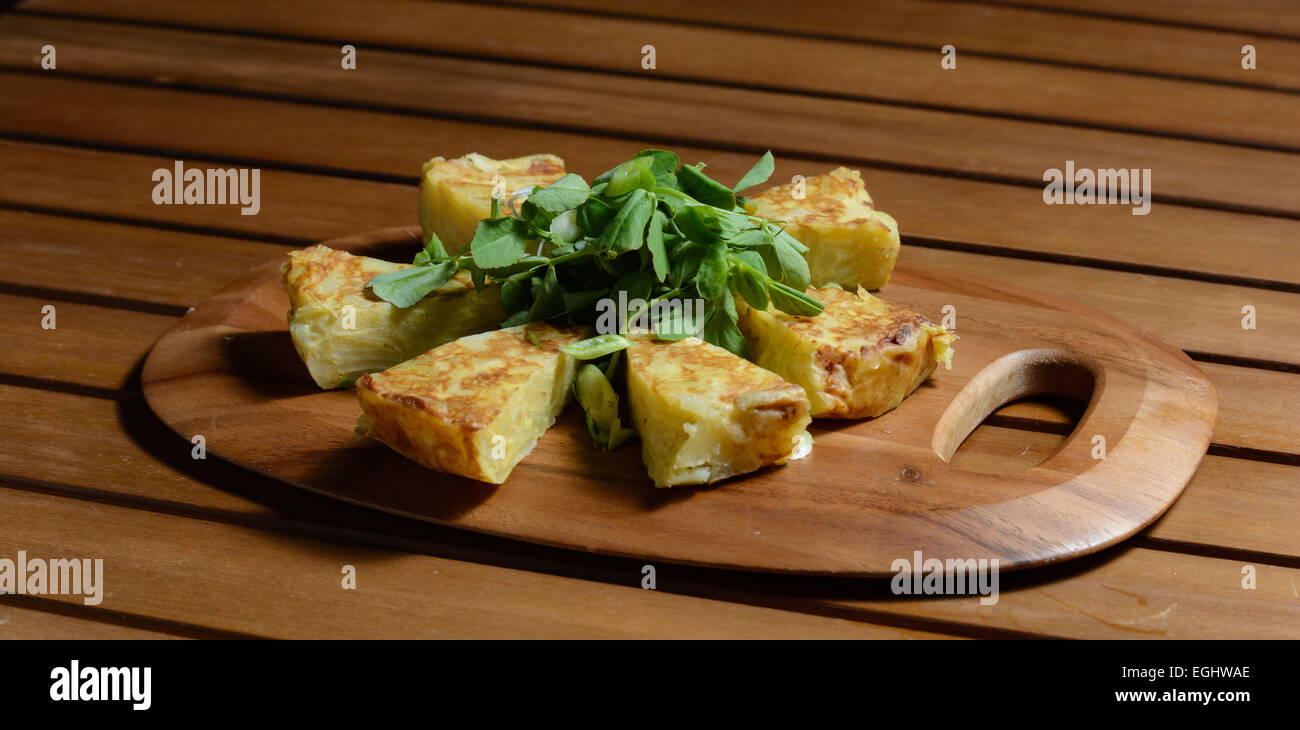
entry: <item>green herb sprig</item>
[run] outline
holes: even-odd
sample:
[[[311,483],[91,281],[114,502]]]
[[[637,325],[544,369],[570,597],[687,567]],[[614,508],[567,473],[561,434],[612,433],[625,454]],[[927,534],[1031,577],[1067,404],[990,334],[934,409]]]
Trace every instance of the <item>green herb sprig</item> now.
[[[400,307],[409,307],[447,282],[458,270],[468,270],[476,288],[497,283],[506,317],[502,327],[563,317],[576,324],[593,324],[597,317],[596,303],[603,298],[653,301],[670,297],[704,300],[704,324],[697,336],[744,357],[748,349],[739,329],[733,293],[755,308],[771,306],[797,316],[816,316],[824,306],[805,292],[810,282],[805,246],[785,232],[783,225],[750,214],[740,193],[769,179],[775,164],[769,151],[731,188],[706,175],[703,164],[683,165],[671,151],[648,149],[595,178],[590,184],[572,172],[531,192],[515,217],[499,215],[499,201],[494,199],[492,216],[480,222],[467,249],[450,254],[434,235],[407,269],[377,276],[368,283],[375,295]],[[677,332],[661,336],[685,336]]]

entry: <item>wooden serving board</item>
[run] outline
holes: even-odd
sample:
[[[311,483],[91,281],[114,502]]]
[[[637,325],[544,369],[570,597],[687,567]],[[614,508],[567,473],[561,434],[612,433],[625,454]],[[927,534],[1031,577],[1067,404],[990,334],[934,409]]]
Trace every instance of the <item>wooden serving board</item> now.
[[[203,435],[209,453],[320,494],[414,518],[538,543],[645,559],[753,570],[868,576],[892,575],[891,563],[920,551],[926,559],[998,558],[1002,570],[1046,564],[1093,552],[1131,536],[1167,510],[1192,476],[1209,442],[1218,405],[1211,382],[1179,351],[1121,321],[1062,299],[943,272],[910,269],[903,260],[882,297],[940,320],[947,305],[955,308],[957,341],[953,370],[940,370],[896,410],[871,421],[815,421],[813,453],[805,459],[708,487],[655,489],[646,476],[636,440],[610,455],[593,450],[578,408],[572,404],[505,484],[497,487],[425,469],[380,444],[353,438],[359,408],[353,390],[321,392],[312,382],[290,343],[278,259],[256,268],[195,308],[155,345],[143,368],[143,387],[148,403],[164,422],[186,438]],[[1072,395],[1089,404],[1078,426],[1057,452],[1038,466],[1010,474],[976,473],[946,463],[961,441],[993,410],[1012,399],[1046,392]],[[325,242],[332,248],[406,261],[418,247],[419,228],[396,228]]]

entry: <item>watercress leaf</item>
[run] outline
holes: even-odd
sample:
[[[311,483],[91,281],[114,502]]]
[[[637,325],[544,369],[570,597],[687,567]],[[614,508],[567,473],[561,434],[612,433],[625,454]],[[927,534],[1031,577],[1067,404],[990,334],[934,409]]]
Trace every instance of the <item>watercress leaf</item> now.
[[[763,258],[758,252],[751,250],[743,250],[739,251],[735,251],[730,254],[734,260],[758,273],[766,278],[767,270]]]
[[[595,289],[586,291],[574,292],[569,292],[565,291],[562,295],[563,310],[559,314],[567,314],[587,305],[608,294],[606,289]]]
[[[738,247],[753,248],[772,245],[772,242],[768,234],[762,228],[747,228],[739,231],[727,240],[728,244]]]
[[[671,220],[687,238],[702,243],[711,243],[725,240],[734,236],[739,232],[736,220],[722,211],[707,205],[690,205],[678,209]]]
[[[808,288],[811,284],[809,267],[804,257],[779,244],[775,249],[781,264],[781,275],[778,280],[798,291],[802,291]]]
[[[679,158],[674,152],[656,149],[646,149],[638,153],[632,158],[647,167],[655,177],[673,174],[680,162]],[[592,183],[593,190],[597,185],[608,183],[620,166],[620,165],[609,169],[595,178]]]
[[[521,309],[514,312],[505,319],[501,324],[502,328],[512,327],[525,324],[531,321],[531,313],[529,309]]]
[[[456,267],[450,260],[433,264],[408,268],[375,276],[366,284],[378,297],[400,308],[410,307],[427,295],[444,285],[455,273]]]
[[[701,263],[707,251],[706,247],[702,244],[687,240],[677,247],[670,262],[670,280],[675,288],[683,288],[688,282],[696,277]]]
[[[780,282],[768,280],[768,292],[772,304],[778,309],[792,315],[809,317],[816,316],[824,310],[824,304],[803,292],[792,288]]]
[[[696,277],[696,286],[700,296],[709,301],[723,297],[727,290],[727,280],[729,265],[726,254],[726,246],[716,244],[707,247],[706,251],[701,259]]]
[[[436,233],[430,231],[430,239],[426,244],[423,251],[428,254],[432,260],[451,258],[444,245]]]
[[[603,231],[598,242],[598,248],[609,251],[622,252],[639,249],[643,245],[645,238],[645,230],[655,206],[644,189],[636,189],[631,193],[626,201]]]
[[[767,279],[750,267],[740,264],[732,268],[732,288],[743,297],[748,305],[760,311],[766,310],[768,306]]]
[[[672,186],[666,186],[660,185],[652,190],[658,202],[667,208],[669,215],[675,215],[678,210],[688,205],[702,205],[699,202]]]
[[[509,265],[505,266],[486,269],[486,273],[495,279],[500,280],[538,267],[546,264],[551,260],[548,256],[524,255]]]
[[[649,272],[642,270],[636,270],[621,277],[610,289],[610,295],[616,297],[619,291],[626,292],[626,297],[629,301],[633,299],[641,299],[645,300],[649,298],[655,282],[654,278]]]
[[[522,220],[510,217],[480,220],[470,244],[474,264],[483,269],[497,268],[510,265],[524,255],[527,238],[527,224]]]
[[[768,264],[769,276],[799,291],[805,290],[810,284],[810,271],[803,253],[790,244],[795,239],[787,234],[774,235],[778,233],[768,226],[764,226],[764,231],[771,235],[772,248],[771,255],[765,255],[764,260]],[[765,252],[760,248],[760,254]]]
[[[591,192],[590,188],[582,177],[572,172],[559,178],[548,185],[533,192],[529,197],[525,206],[531,206],[554,215],[575,208],[587,200]]]
[[[646,247],[651,257],[651,261],[656,279],[660,282],[664,281],[668,273],[669,264],[667,251],[664,240],[664,228],[668,223],[667,218],[662,211],[655,209],[646,234]]]
[[[670,151],[658,149],[647,149],[637,153],[634,159],[640,160],[656,177],[673,173],[681,163],[678,155]]]
[[[809,251],[808,247],[785,231],[784,224],[775,222],[768,222],[763,225],[772,235],[774,239],[782,242],[801,254],[805,254]]]
[[[531,321],[538,321],[551,318],[562,313],[564,308],[563,291],[558,280],[555,267],[547,267],[546,273],[535,292],[534,299],[530,312]]]
[[[662,173],[655,176],[656,184],[655,191],[663,189],[681,192],[680,185],[678,182],[675,172]]]
[[[751,188],[768,180],[773,172],[775,165],[773,155],[769,149],[760,159],[741,179],[732,190],[736,193]]]
[[[701,203],[730,211],[735,207],[735,196],[732,190],[705,175],[699,166],[682,165],[676,172],[679,185],[683,190]]]
[[[615,208],[594,195],[577,208],[576,219],[577,224],[587,236],[596,237],[600,235],[608,224],[614,217],[617,212]]]
[[[430,232],[430,239],[416,256],[413,262],[417,265],[432,263],[440,260],[449,259],[450,257],[439,237],[434,232]]]
[[[619,334],[605,334],[564,345],[558,349],[579,360],[593,360],[622,351],[632,344],[629,340]]]
[[[503,310],[509,312],[528,306],[530,293],[525,285],[523,277],[515,277],[504,279],[501,283],[500,295]]]
[[[718,306],[714,308],[701,333],[704,340],[727,350],[741,357],[748,358],[748,348],[747,343],[737,324],[738,317],[734,305],[730,297],[724,297]]]

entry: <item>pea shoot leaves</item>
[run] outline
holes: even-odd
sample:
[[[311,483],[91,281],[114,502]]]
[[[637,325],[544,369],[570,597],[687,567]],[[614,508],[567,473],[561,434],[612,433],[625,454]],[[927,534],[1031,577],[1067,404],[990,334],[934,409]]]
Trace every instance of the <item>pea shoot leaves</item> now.
[[[528,228],[525,222],[518,218],[504,217],[506,218],[485,219],[479,223],[470,245],[474,264],[481,269],[491,269],[509,266],[517,261],[524,255],[528,238]]]
[[[694,334],[742,356],[747,352],[733,295],[741,296],[749,306],[762,309],[771,306],[797,316],[815,316],[823,310],[820,302],[804,293],[810,282],[805,246],[784,231],[783,225],[748,214],[737,194],[770,179],[775,161],[768,151],[731,189],[706,175],[703,164],[685,165],[671,151],[648,149],[594,179],[590,186],[577,174],[567,174],[530,194],[515,217],[496,215],[480,222],[468,246],[452,254],[435,235],[415,257],[414,266],[375,277],[369,285],[375,295],[400,307],[409,307],[447,282],[459,270],[468,270],[476,288],[497,283],[506,317],[503,327],[563,316],[578,324],[594,324],[599,302],[608,298],[643,302],[642,313],[659,300],[699,301],[704,317],[694,333],[683,328],[681,318],[656,329],[660,337],[676,339]]]
[[[455,263],[449,260],[435,263],[430,265],[416,266],[376,276],[368,284],[376,296],[402,308],[412,306],[428,294],[442,287],[457,271]]]
[[[741,179],[732,189],[733,193],[739,193],[762,183],[769,179],[775,168],[774,157],[769,149],[760,159]]]

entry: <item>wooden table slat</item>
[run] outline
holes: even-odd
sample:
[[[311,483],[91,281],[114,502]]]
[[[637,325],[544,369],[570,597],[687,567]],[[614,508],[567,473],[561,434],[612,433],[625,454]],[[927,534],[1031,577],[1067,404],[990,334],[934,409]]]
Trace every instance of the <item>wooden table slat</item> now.
[[[524,129],[198,93],[0,72],[0,131],[35,138],[59,138],[129,149],[165,149],[214,160],[250,158],[295,168],[326,165],[369,176],[416,179],[420,162],[438,153],[451,158],[472,150],[500,158],[548,150],[566,159],[570,169],[591,176],[651,143],[542,130]],[[865,169],[864,174],[879,207],[901,220],[904,234],[944,245],[977,246],[1017,255],[1078,257],[1111,265],[1190,272],[1198,276],[1273,282],[1300,289],[1300,258],[1292,255],[1294,241],[1300,236],[1300,221],[1167,204],[1157,205],[1148,216],[1133,216],[1125,206],[1043,206],[1040,189],[880,169]],[[677,146],[685,157],[708,161],[719,176],[738,178],[752,163],[751,155]],[[824,172],[832,163],[781,156],[774,181]],[[124,110],[108,117],[61,113],[60,109],[83,104]],[[27,103],[38,93],[47,103]],[[935,200],[944,200],[940,215],[936,215]],[[1252,234],[1241,241],[1240,231],[1248,229]],[[332,151],[322,160],[320,149]]]
[[[841,585],[832,581],[807,582],[810,595],[772,592],[760,598],[784,612],[667,593],[671,566],[660,567],[662,590],[652,591],[347,544],[286,537],[256,529],[0,488],[0,551],[13,552],[19,543],[32,555],[96,555],[105,559],[105,579],[115,608],[170,621],[197,623],[216,629],[289,637],[321,636],[362,637],[435,635],[490,637],[636,636],[781,637],[847,636],[907,638],[915,631],[802,614],[799,609],[832,610],[866,620],[908,619],[939,626],[970,624],[992,630],[1081,638],[1300,636],[1299,608],[1292,593],[1300,582],[1300,569],[1258,564],[1259,589],[1241,589],[1241,562],[1129,547],[1073,562],[1064,578],[1042,585],[1003,575],[998,604],[981,607],[977,597],[914,601],[888,595],[887,581],[859,581],[819,596],[817,586]],[[764,582],[763,576],[744,576],[736,585],[715,578],[711,585],[721,599],[735,602]],[[312,605],[310,624],[297,612],[278,611],[263,599],[269,591]],[[343,564],[357,566],[358,591],[342,591],[339,582]],[[1206,618],[1227,613],[1239,620],[1216,623]],[[1130,600],[1104,600],[1112,592]],[[201,546],[222,544],[217,554]],[[1049,610],[1060,601],[1070,610]],[[634,567],[629,585],[640,580]]]
[[[1041,61],[1061,65],[1118,70],[1153,75],[1287,89],[1300,88],[1300,41],[1263,39],[1253,32],[1222,31],[1154,25],[1150,23],[1051,12],[983,3],[955,3],[942,0],[889,0],[873,4],[867,13],[858,3],[829,0],[789,3],[784,0],[750,0],[740,17],[724,4],[703,3],[692,0],[659,0],[638,14],[676,21],[762,29],[771,32],[904,45],[936,50],[949,43],[969,53]],[[601,0],[518,0],[521,4],[607,13],[611,7]],[[1273,62],[1248,72],[1241,69],[1241,46],[1252,43],[1267,51]]]
[[[140,404],[120,403],[93,397],[0,385],[5,419],[4,438],[0,445],[0,474],[123,495],[141,500],[156,500],[259,517],[309,518],[339,524],[349,523],[380,535],[393,529],[393,518],[315,497],[269,479],[244,472],[217,459],[193,460],[191,444],[168,430]],[[1159,538],[1300,558],[1300,535],[1286,528],[1299,506],[1294,489],[1294,467],[1208,455],[1184,496],[1157,526]],[[1036,432],[984,426],[963,447],[961,462],[968,468],[987,470],[1029,466],[1023,454],[1029,449],[1044,459],[1061,437]],[[41,464],[34,466],[26,456],[38,449],[45,455]],[[418,533],[420,523],[407,523]],[[207,447],[219,453],[219,443]]]
[[[751,0],[743,16],[710,4],[665,0],[635,11],[588,0],[530,0],[487,7],[455,2],[236,1],[210,6],[127,0],[107,7],[79,0],[32,0],[0,20],[0,286],[0,395],[0,552],[106,557],[109,589],[105,607],[81,607],[79,599],[0,598],[0,637],[173,638],[180,636],[734,636],[916,638],[1027,636],[1090,638],[1300,638],[1300,535],[1294,528],[1300,445],[1300,336],[1291,325],[1300,306],[1300,187],[1293,173],[1300,158],[1300,20],[1267,0],[1231,10],[1202,3],[1024,0],[992,3],[889,0],[870,9],[834,0]],[[887,581],[823,580],[660,565],[661,591],[641,591],[638,561],[536,546],[407,520],[322,498],[212,458],[200,460],[141,403],[136,378],[141,357],[184,310],[250,266],[309,242],[412,220],[418,163],[431,155],[557,153],[588,178],[643,146],[671,146],[735,180],[773,140],[781,140],[775,181],[822,172],[840,162],[862,169],[878,205],[903,222],[905,262],[1058,293],[1136,323],[1200,359],[1222,402],[1210,454],[1172,509],[1128,543],[1076,561],[1002,576],[1001,600],[990,608],[973,597],[918,601],[889,595]],[[1062,442],[1079,409],[1041,398],[1007,405],[963,444],[953,461],[979,471],[1012,471],[1047,458]],[[151,172],[174,161],[262,167],[261,213],[242,217],[235,206],[154,206]],[[1070,159],[1079,167],[1152,167],[1156,199],[1150,216],[1131,216],[1127,206],[1044,206],[1041,173]],[[361,591],[343,591],[337,581],[344,561],[360,567]],[[358,71],[340,70],[337,44],[360,47]],[[960,71],[939,69],[939,45],[957,45]],[[39,71],[39,48],[58,46],[58,72]],[[1242,44],[1257,46],[1258,69],[1240,69]],[[640,46],[655,44],[658,68],[640,69]],[[43,305],[57,306],[58,329],[40,328]],[[1241,328],[1244,306],[1256,308],[1257,329]],[[1241,586],[1247,564],[1258,570],[1255,591]]]
[[[29,3],[25,10],[239,33],[268,34],[326,41],[344,40],[368,52],[367,46],[411,49],[452,55],[483,56],[535,63],[820,94],[991,113],[1272,146],[1300,147],[1300,137],[1290,120],[1300,116],[1300,96],[1258,89],[1191,82],[971,55],[961,57],[958,74],[941,68],[936,50],[885,46],[593,15],[576,24],[570,14],[541,9],[395,0],[359,5],[342,0],[266,3],[253,0],[215,4],[140,0],[113,4],[60,0]],[[656,66],[652,74],[641,68],[640,48],[649,41],[656,46]],[[456,33],[428,33],[430,27],[457,28]],[[493,37],[493,45],[485,50],[482,37]]]
[[[0,640],[143,640],[176,639],[181,637],[171,634],[152,630],[76,617],[41,609],[13,605],[12,598],[0,599]]]
[[[668,636],[684,638],[940,638],[935,634],[640,589],[640,571],[630,574],[626,585],[614,585],[319,540],[292,539],[262,530],[0,488],[0,554],[9,555],[22,548],[31,557],[92,557],[104,559],[105,605],[127,612],[224,630],[281,638],[639,638]],[[355,566],[356,590],[345,590],[341,584],[343,565]],[[81,602],[81,596],[50,596],[53,600]],[[292,601],[299,609],[281,610],[280,601]]]
[[[414,190],[404,185],[312,175],[268,169],[262,171],[262,215],[242,216],[234,206],[157,206],[145,194],[153,169],[173,163],[166,159],[37,144],[0,141],[8,165],[0,170],[0,199],[17,206],[53,207],[76,206],[71,209],[87,215],[119,216],[129,220],[204,226],[275,239],[291,237],[303,243],[385,227],[413,218]],[[902,253],[912,265],[932,266],[1057,292],[1160,333],[1162,338],[1183,349],[1290,364],[1300,364],[1300,331],[1289,326],[1288,313],[1296,311],[1300,296],[1295,293],[972,253],[908,246]],[[68,196],[65,192],[88,178],[105,182],[97,196]],[[1242,330],[1242,306],[1256,307],[1256,330]]]
[[[1146,0],[1140,4],[1125,0],[1004,0],[1005,4],[1036,8],[1062,10],[1121,18],[1133,18],[1155,21],[1160,25],[1171,24],[1184,24],[1195,27],[1274,36],[1300,37],[1300,17],[1292,0],[1251,0],[1247,2],[1225,3],[1214,0]]]
[[[51,299],[0,293],[0,315],[13,324],[0,334],[0,345],[8,354],[0,366],[0,373],[112,390],[138,390],[137,369],[155,340],[175,324],[175,317]],[[1213,443],[1231,447],[1256,449],[1294,455],[1300,453],[1300,374],[1201,362],[1200,367],[1212,378],[1220,397],[1220,412]],[[1072,421],[1059,412],[1030,402],[1006,406],[998,415],[1040,421],[1046,426],[1068,425]],[[43,329],[43,306],[54,305],[56,330]],[[231,281],[242,272],[235,260],[229,268]],[[275,255],[273,246],[269,246],[264,262]],[[0,251],[9,251],[0,233]],[[191,296],[201,296],[205,289],[194,289]],[[112,273],[107,266],[101,273]]]
[[[1292,185],[1252,186],[1257,179],[1287,180],[1300,157],[1293,153],[878,104],[722,87],[702,87],[692,83],[371,50],[365,71],[350,76],[337,67],[337,50],[328,45],[16,15],[0,19],[0,66],[32,69],[32,50],[47,42],[63,47],[67,72],[241,91],[448,116],[497,119],[521,126],[548,125],[575,132],[646,136],[668,144],[728,144],[761,153],[779,139],[782,154],[818,156],[898,168],[937,171],[1041,187],[1045,169],[1065,166],[1068,159],[1081,168],[1150,168],[1155,199],[1300,217],[1300,199]]]

